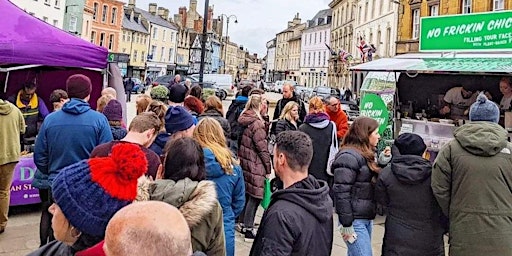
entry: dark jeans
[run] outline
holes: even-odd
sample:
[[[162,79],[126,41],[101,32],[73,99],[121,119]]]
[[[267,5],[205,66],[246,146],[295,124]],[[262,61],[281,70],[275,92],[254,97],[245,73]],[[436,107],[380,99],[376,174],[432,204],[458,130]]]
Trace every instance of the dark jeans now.
[[[55,240],[53,233],[52,225],[52,214],[48,211],[53,201],[50,194],[52,192],[48,189],[39,189],[39,193],[42,204],[42,211],[40,223],[40,246],[46,245],[48,243]]]
[[[132,91],[131,89],[127,90],[126,91],[126,101],[129,102],[131,101],[131,97]]]
[[[246,194],[246,203],[244,211],[241,216],[243,216],[244,226],[244,227],[248,229],[252,229],[254,226],[254,221],[257,210],[261,202],[261,199],[258,199]]]

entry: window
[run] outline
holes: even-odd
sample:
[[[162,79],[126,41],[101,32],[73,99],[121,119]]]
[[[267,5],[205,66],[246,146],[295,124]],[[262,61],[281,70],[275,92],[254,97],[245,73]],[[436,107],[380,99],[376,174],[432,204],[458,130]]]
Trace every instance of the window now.
[[[48,17],[43,16],[43,21],[48,22]]]
[[[94,44],[96,43],[96,32],[95,31],[91,31],[91,37],[90,42]]]
[[[94,9],[93,18],[95,20],[97,19],[98,7],[98,3],[94,3],[93,8]]]
[[[111,24],[116,24],[117,14],[117,8],[113,7],[112,9],[111,18]]]
[[[467,13],[471,13],[472,0],[462,0],[462,13],[466,14]]]
[[[140,62],[144,62],[145,53],[143,50],[142,53],[140,57],[141,57],[140,60]]]
[[[412,13],[413,18],[412,31],[412,39],[416,39],[419,37],[420,21],[420,9],[414,9]]]
[[[324,42],[327,42],[327,31],[324,31]]]
[[[168,58],[169,62],[173,62],[174,49],[172,48],[170,48],[169,51],[169,60]]]
[[[72,32],[76,32],[77,30],[77,17],[75,16],[71,16],[69,22],[69,31]]]
[[[384,1],[380,1],[379,8],[379,15],[382,15],[383,11],[384,7],[383,9],[384,5]]]
[[[133,57],[133,61],[137,61],[138,53],[138,51],[136,50],[134,50]]]
[[[86,27],[85,32],[87,36],[89,29],[89,22],[87,19],[86,23]]]
[[[174,32],[171,32],[170,35],[170,40],[171,42],[174,41]]]
[[[318,56],[318,64],[320,67],[321,63],[321,54],[319,51]]]
[[[437,4],[429,6],[429,15],[432,16],[438,16],[439,14],[439,6],[440,5]]]
[[[317,34],[315,31],[314,38],[314,44],[316,44],[317,40]]]
[[[156,53],[157,49],[156,50],[156,46],[152,45],[154,46],[151,46],[151,55],[150,53],[151,57],[150,59],[152,59],[150,60],[154,59],[154,57]]]
[[[128,33],[127,36],[127,41],[130,42],[132,41],[132,34]]]
[[[362,21],[362,8],[360,5],[359,8],[358,19],[361,24]]]
[[[109,37],[109,44],[108,48],[109,50],[113,50],[114,46],[114,34],[110,34]]]
[[[367,21],[368,19],[368,15],[369,17],[368,12],[368,2],[366,2],[365,5],[364,15],[365,15],[364,21]]]
[[[165,42],[166,40],[166,31],[167,30],[163,29],[163,37],[162,41]]]
[[[124,43],[126,40],[126,31],[123,31],[122,40]]]
[[[493,10],[495,11],[504,10],[504,0],[493,0]]]
[[[326,66],[326,53],[324,50],[323,55],[323,66]]]
[[[311,54],[309,51],[308,56],[308,66],[312,65],[311,64]]]
[[[161,47],[161,50],[160,61],[165,62],[165,54],[164,56],[165,51],[165,47]]]
[[[103,5],[102,16],[102,20],[100,20],[104,23],[105,23],[107,19],[108,7],[107,5]]]
[[[316,58],[316,52],[313,52],[313,64],[312,64],[314,67],[315,63],[314,65]]]
[[[373,19],[375,16],[375,11],[376,7],[375,4],[375,0],[372,0],[371,14],[371,18],[369,19]]]
[[[55,0],[54,5],[54,7],[59,8],[60,8],[60,0]]]
[[[104,46],[105,34],[106,33],[100,33],[100,37],[99,46]]]
[[[44,4],[49,6],[50,4],[50,0],[45,0],[44,3]]]
[[[387,32],[385,33],[387,33],[386,38],[387,38],[386,40],[386,44],[390,44],[392,43],[391,40],[391,28],[387,28]],[[390,48],[388,45],[386,48],[385,46],[386,55],[387,57],[391,56],[390,49]]]
[[[58,25],[58,20],[53,20],[53,26],[57,27]]]
[[[154,27],[153,30],[153,36],[152,34],[153,38],[153,39],[157,39],[158,37],[158,31],[157,27]]]

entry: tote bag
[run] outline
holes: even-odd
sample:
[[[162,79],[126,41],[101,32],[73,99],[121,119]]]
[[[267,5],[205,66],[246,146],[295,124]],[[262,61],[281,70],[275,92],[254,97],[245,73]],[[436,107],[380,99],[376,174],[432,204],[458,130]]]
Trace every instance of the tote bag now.
[[[331,176],[334,176],[333,172],[331,168],[333,162],[334,162],[336,155],[337,154],[339,150],[339,146],[338,143],[336,125],[332,122],[330,123],[333,125],[331,139],[332,140],[329,152],[329,155],[327,163],[327,174]]]

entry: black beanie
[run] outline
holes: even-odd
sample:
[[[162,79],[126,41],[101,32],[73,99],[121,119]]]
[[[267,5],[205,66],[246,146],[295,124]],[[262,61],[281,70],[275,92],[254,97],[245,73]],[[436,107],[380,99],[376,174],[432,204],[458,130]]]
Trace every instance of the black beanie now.
[[[410,133],[404,133],[400,135],[395,139],[394,143],[396,147],[399,151],[401,155],[415,155],[422,156],[426,149],[427,148],[422,138],[418,135]]]

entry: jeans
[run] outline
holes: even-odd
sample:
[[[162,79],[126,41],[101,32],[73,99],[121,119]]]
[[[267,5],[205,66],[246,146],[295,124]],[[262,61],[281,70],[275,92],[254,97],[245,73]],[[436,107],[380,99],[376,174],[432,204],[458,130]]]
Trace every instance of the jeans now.
[[[10,189],[12,182],[13,177],[14,169],[17,163],[11,163],[0,165],[0,230],[5,229],[8,219],[8,215],[10,199]]]
[[[372,250],[371,239],[373,223],[373,220],[359,219],[355,219],[353,222],[353,227],[357,235],[357,239],[352,244],[347,241],[345,241],[348,248],[348,252],[347,256],[372,256]]]
[[[261,202],[261,199],[258,199],[246,194],[246,205],[244,211],[244,220],[243,218],[244,223],[244,227],[247,229],[252,229],[254,226],[254,221],[257,210]]]

